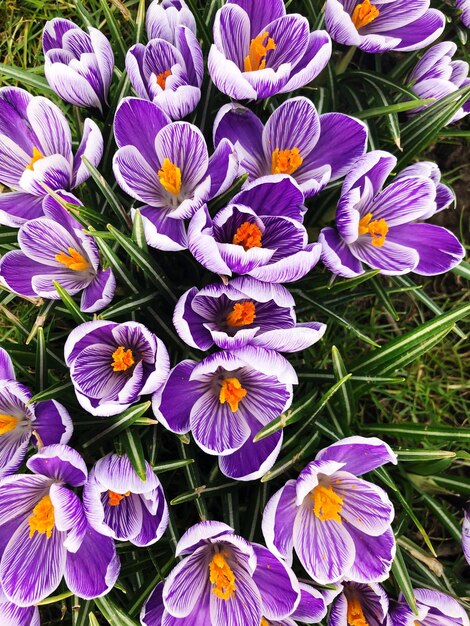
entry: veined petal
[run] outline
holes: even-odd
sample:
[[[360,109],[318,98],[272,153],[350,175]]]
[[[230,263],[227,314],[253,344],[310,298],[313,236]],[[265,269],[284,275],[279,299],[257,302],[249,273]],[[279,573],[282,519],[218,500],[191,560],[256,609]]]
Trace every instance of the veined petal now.
[[[284,559],[289,566],[292,566],[293,534],[293,527],[298,508],[296,502],[296,481],[290,479],[285,485],[272,496],[266,505],[263,513],[262,524],[262,530],[264,539],[269,549],[280,558]]]
[[[316,457],[316,461],[335,461],[343,464],[341,470],[355,475],[359,475],[367,473],[387,463],[397,464],[397,457],[388,444],[375,437],[369,437],[353,436],[341,440],[330,445],[319,452]]]
[[[342,525],[345,526],[354,543],[357,556],[347,575],[348,579],[363,583],[380,582],[388,578],[392,562],[395,556],[396,547],[394,535],[391,528],[381,535],[374,537],[361,532],[346,522]]]
[[[209,564],[211,559],[211,555],[208,546],[203,546],[198,548],[190,555],[177,564],[167,577],[163,590],[163,600],[166,608],[174,617],[185,617],[190,614],[192,610],[206,589],[208,593],[209,571]]]
[[[86,465],[79,453],[68,446],[61,444],[55,444],[41,448],[36,454],[29,458],[27,465],[28,469],[34,472],[68,484],[74,487],[80,486],[84,484],[88,475]]]

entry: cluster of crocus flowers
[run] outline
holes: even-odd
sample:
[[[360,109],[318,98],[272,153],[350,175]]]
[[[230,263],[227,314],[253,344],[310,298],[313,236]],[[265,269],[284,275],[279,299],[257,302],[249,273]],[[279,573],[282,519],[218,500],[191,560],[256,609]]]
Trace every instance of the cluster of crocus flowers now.
[[[34,97],[24,90],[16,87],[1,87],[0,92],[0,183],[13,191],[0,194],[0,223],[12,227],[18,227],[26,222],[43,214],[42,203],[48,187],[55,191],[60,190],[71,190],[89,178],[90,174],[81,157],[86,157],[95,167],[99,164],[103,150],[103,141],[101,133],[96,123],[87,118],[84,123],[82,140],[74,155],[72,151],[72,140],[70,128],[65,116],[59,108],[46,98],[39,96]]]

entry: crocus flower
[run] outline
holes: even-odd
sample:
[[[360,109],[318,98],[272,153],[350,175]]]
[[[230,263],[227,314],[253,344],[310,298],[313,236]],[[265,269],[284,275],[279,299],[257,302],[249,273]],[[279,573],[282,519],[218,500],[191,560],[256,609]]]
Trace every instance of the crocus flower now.
[[[239,104],[231,103],[223,106],[218,113],[214,123],[214,145],[218,145],[224,138],[230,140],[235,147],[239,157],[239,175],[247,171],[250,181],[271,174],[288,174],[295,179],[306,197],[312,196],[320,192],[330,181],[336,180],[349,172],[353,163],[365,153],[369,131],[364,123],[347,115],[336,113],[318,114],[312,102],[304,97],[295,97],[284,102],[272,113],[265,125],[261,121],[252,111]]]
[[[13,473],[21,466],[31,442],[36,445],[63,444],[68,443],[73,433],[73,427],[71,417],[65,407],[54,399],[40,402],[31,402],[32,394],[30,390],[16,380],[13,364],[8,354],[4,349],[0,348],[0,479]]]
[[[106,107],[109,88],[111,83],[114,65],[114,57],[111,45],[103,33],[96,28],[88,27],[88,34],[71,21],[63,18],[54,18],[45,24],[42,41],[45,60],[44,72],[50,86],[62,99],[71,104],[81,107],[98,109],[101,114]]]
[[[142,613],[142,623],[146,626],[157,626],[160,612],[163,626],[175,626],[189,624],[209,626],[219,626],[223,624],[234,624],[246,626],[260,626],[270,620],[276,623],[290,615],[296,608],[300,599],[299,584],[292,570],[263,546],[249,542],[234,533],[233,529],[225,524],[215,521],[205,521],[190,528],[181,538],[176,549],[176,556],[184,556],[183,560],[170,572],[163,587],[157,587],[147,602]]]
[[[364,584],[347,581],[340,586],[340,593],[333,602],[329,615],[328,626],[378,626],[387,626],[387,619],[389,606],[389,602],[387,594],[381,586],[375,583]]]
[[[21,474],[3,478],[0,482],[0,525],[1,541],[0,584],[7,599],[20,607],[28,607],[44,599],[56,589],[64,576],[68,588],[81,598],[89,599],[103,595],[111,589],[119,575],[119,562],[112,539],[100,535],[88,525],[81,501],[72,489],[83,485],[88,477],[85,462],[76,451],[64,445],[57,444],[45,447],[27,461],[27,466],[34,474]]]
[[[462,11],[460,18],[465,27],[470,28],[470,0],[456,0],[456,7]]]
[[[382,191],[385,180],[396,165],[396,158],[387,152],[374,151],[361,158],[345,179],[336,213],[336,228],[327,227],[320,232],[319,240],[323,246],[322,260],[333,273],[346,277],[356,276],[364,272],[362,262],[386,275],[400,275],[411,271],[423,275],[434,275],[444,273],[460,263],[464,255],[464,249],[456,237],[443,227],[417,221],[433,215],[445,201],[437,195],[436,181],[422,175],[423,167],[417,176],[410,169],[406,176],[400,176]]]
[[[470,566],[470,502],[466,507],[464,513],[464,517],[462,531],[462,547],[465,558]]]
[[[217,12],[213,26],[214,43],[210,50],[208,61],[208,69],[212,79],[218,89],[233,99],[251,99],[266,98],[279,93],[291,92],[309,83],[324,69],[330,58],[332,49],[330,38],[325,30],[311,32],[306,18],[298,14],[286,15],[284,0],[227,0],[226,4]]]
[[[173,321],[179,335],[189,346],[202,350],[207,350],[215,345],[223,349],[235,349],[248,345],[258,346],[283,352],[293,352],[305,349],[321,339],[326,329],[326,325],[316,322],[296,323],[295,302],[289,291],[281,285],[277,284],[264,283],[248,277],[240,277],[232,280],[226,285],[222,283],[212,284],[199,290],[195,287],[185,292],[176,305]]]
[[[136,44],[126,54],[126,69],[132,84],[139,97],[155,102],[174,120],[183,118],[194,110],[200,99],[204,67],[202,51],[196,34],[193,16],[183,2],[178,9],[172,0],[161,5],[157,2],[152,3],[147,13],[147,28],[150,40],[148,45]],[[190,22],[188,26],[180,22]]]
[[[282,430],[253,444],[253,438],[262,427],[280,415],[290,406],[292,399],[292,385],[297,383],[297,377],[291,365],[277,352],[251,346],[246,346],[238,350],[213,354],[198,363],[191,360],[184,360],[172,369],[166,383],[153,395],[153,409],[156,417],[163,425],[174,433],[181,434],[191,431],[197,444],[208,454],[219,456],[219,468],[227,476],[241,480],[254,480],[263,475],[276,461],[282,442]]]
[[[128,322],[120,324],[103,320],[82,323],[70,333],[64,347],[66,364],[70,367],[70,375],[75,388],[78,401],[84,409],[93,415],[102,416],[109,416],[117,414],[125,410],[142,395],[153,393],[166,379],[169,369],[169,357],[163,342],[140,323]]]
[[[168,526],[168,509],[161,484],[150,466],[146,461],[146,481],[142,480],[135,471],[127,455],[108,454],[94,465],[84,489],[83,500],[89,523],[99,533],[121,541],[128,541],[138,546],[148,546],[159,540]]]
[[[405,602],[403,596],[400,594],[399,603],[394,606],[390,614],[391,621],[390,622],[391,626],[413,626],[418,623],[421,626],[434,626],[437,624],[442,624],[446,626],[469,626],[470,622],[466,612],[459,602],[450,596],[441,592],[429,589],[421,589],[414,589],[414,594],[419,615],[415,615]]]
[[[197,127],[185,122],[172,123],[167,114],[154,103],[136,98],[124,98],[117,109],[114,126],[115,139],[119,148],[114,157],[113,166],[115,177],[122,189],[132,197],[146,204],[139,209],[143,217],[145,233],[148,244],[159,249],[173,251],[185,249],[187,245],[184,219],[189,218],[207,201],[228,189],[236,176],[238,164],[233,147],[227,140],[219,144],[213,155],[209,158],[206,142],[201,132]]]
[[[95,167],[99,164],[103,149],[103,139],[98,126],[90,119],[85,119],[82,140],[74,156],[72,152],[72,141],[70,128],[64,115],[57,106],[44,97],[34,97],[24,90],[16,87],[2,87],[0,91],[0,183],[12,189],[12,192],[0,194],[0,223],[12,227],[18,227],[26,221],[42,215],[42,201],[47,192],[43,184],[55,190],[70,190],[87,180],[90,175],[81,157],[86,157]]]
[[[458,46],[452,41],[444,41],[428,49],[416,65],[409,76],[407,81],[411,90],[421,99],[433,98],[437,101],[461,88],[470,85],[469,70],[469,64],[462,60],[452,60]],[[465,104],[459,109],[447,124],[451,124],[465,117],[470,111],[470,97]],[[414,114],[424,110],[429,104],[411,110],[408,114]]]
[[[60,299],[59,295],[53,284],[55,280],[72,296],[82,291],[80,309],[85,312],[92,313],[103,309],[113,298],[116,282],[111,269],[100,269],[100,260],[98,248],[94,239],[83,232],[83,228],[52,196],[45,196],[42,205],[44,216],[30,220],[21,226],[18,235],[20,250],[7,252],[0,261],[0,276],[9,288],[21,295],[31,297],[39,296],[48,299]],[[73,195],[62,192],[58,194],[66,201],[78,205],[82,204]]]
[[[202,265],[211,271],[222,275],[245,274],[264,282],[274,283],[293,282],[305,276],[316,264],[322,248],[318,243],[308,244],[308,234],[302,222],[304,211],[302,191],[292,178],[285,174],[261,178],[251,183],[231,200],[230,204],[211,218],[206,207],[201,208],[191,220],[188,231],[189,250]]]
[[[342,44],[359,47],[363,51],[371,53],[380,53],[392,50],[401,51],[411,51],[424,48],[437,39],[443,31],[445,26],[445,16],[440,11],[430,8],[430,0],[416,0],[411,6],[409,0],[365,0],[361,1],[341,0],[327,0],[325,8],[325,25],[332,39]]]
[[[307,465],[296,480],[289,480],[268,502],[263,514],[262,529],[266,544],[271,551],[291,564],[294,550],[305,569],[312,579],[319,584],[327,584],[339,581],[344,577],[362,583],[379,582],[387,578],[395,552],[395,541],[391,526],[394,514],[393,506],[384,490],[369,482],[357,477],[389,462],[396,464],[396,457],[387,444],[376,438],[350,437],[333,444],[319,452],[314,461]]]

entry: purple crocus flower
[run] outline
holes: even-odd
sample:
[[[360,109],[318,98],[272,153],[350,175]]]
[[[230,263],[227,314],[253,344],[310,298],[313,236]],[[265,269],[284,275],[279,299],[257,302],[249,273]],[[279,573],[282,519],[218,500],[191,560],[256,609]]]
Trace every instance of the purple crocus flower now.
[[[280,622],[295,610],[300,600],[299,584],[292,570],[263,546],[249,542],[234,533],[233,529],[225,524],[215,521],[205,521],[190,528],[181,538],[176,549],[176,555],[185,557],[170,573],[163,587],[158,586],[145,605],[140,618],[145,626],[176,626],[188,624],[211,626],[223,624],[239,624],[245,626],[257,626]]]
[[[49,400],[41,402],[31,402],[32,394],[30,390],[16,380],[13,364],[8,354],[4,349],[0,348],[0,479],[13,473],[21,466],[31,442],[40,446],[58,443],[65,444],[70,440],[73,432],[72,420],[66,408],[55,400]]]
[[[312,579],[320,584],[334,583],[345,577],[361,583],[379,582],[387,578],[395,554],[395,541],[391,526],[394,515],[393,506],[384,490],[373,484],[357,477],[389,462],[396,464],[396,457],[387,444],[376,438],[366,438],[354,436],[337,442],[320,451],[313,462],[309,463],[300,474],[297,480],[290,480],[269,499],[263,514],[262,528],[267,547],[291,565],[294,549],[300,561]]]
[[[387,619],[389,607],[389,602],[387,594],[381,586],[375,583],[365,584],[346,581],[339,587],[340,593],[337,595],[332,604],[328,621],[328,626],[387,626]]]
[[[66,362],[70,369],[70,375],[75,388],[78,401],[84,409],[93,415],[102,416],[111,416],[126,410],[132,403],[138,401],[141,395],[151,394],[166,381],[169,369],[169,357],[163,342],[140,323],[134,322],[116,323],[103,320],[82,323],[70,333],[64,348]]]
[[[90,525],[99,533],[121,541],[128,541],[138,546],[148,546],[159,540],[168,526],[168,509],[161,484],[150,466],[146,461],[146,481],[142,480],[135,471],[127,455],[108,454],[94,465],[84,489],[83,500],[85,509]]]
[[[151,4],[147,13],[147,29],[150,40],[148,45],[136,44],[128,52],[126,58],[126,69],[132,84],[139,97],[157,103],[174,121],[183,118],[194,110],[201,97],[201,88],[204,70],[203,54],[195,30],[194,18],[185,4],[171,0],[162,5],[157,2]],[[179,11],[176,5],[180,5]]]
[[[0,623],[4,626],[40,626],[40,617],[38,607],[34,606],[26,607],[20,607],[9,601],[0,590]]]
[[[195,287],[189,290],[181,297],[176,306],[173,318],[174,325],[180,337],[190,346],[202,350],[207,350],[215,345],[223,349],[235,349],[248,345],[252,345],[284,352],[293,352],[306,349],[322,338],[327,325],[316,322],[296,323],[295,302],[289,291],[281,285],[260,282],[249,277],[234,278],[227,285],[220,283],[209,285],[200,290]]]
[[[81,501],[72,489],[83,485],[88,477],[85,462],[76,451],[64,445],[57,444],[45,447],[27,461],[27,466],[34,474],[22,474],[6,477],[0,481],[0,531],[1,541],[0,584],[7,599],[20,607],[28,607],[42,600],[55,590],[64,576],[67,587],[81,598],[90,599],[106,594],[113,586],[118,576],[120,565],[112,539],[100,535],[88,525]]]
[[[470,503],[468,503],[464,511],[464,517],[462,529],[462,547],[465,558],[470,566]]]
[[[331,56],[332,47],[330,38],[325,30],[310,32],[308,20],[299,14],[286,15],[284,0],[227,0],[226,4],[217,12],[213,26],[214,43],[211,48],[208,59],[208,68],[212,79],[218,89],[233,99],[253,99],[266,98],[279,93],[291,92],[309,83],[324,69]]]
[[[321,247],[318,243],[308,244],[308,234],[302,223],[305,210],[302,191],[291,177],[285,174],[261,178],[251,183],[231,200],[230,204],[211,218],[206,207],[201,208],[191,220],[188,231],[189,250],[202,265],[211,271],[222,275],[245,274],[264,282],[274,283],[293,282],[305,276],[315,265],[319,259]]]
[[[470,622],[466,612],[459,602],[450,596],[441,592],[429,589],[414,589],[414,594],[419,615],[415,615],[405,602],[403,596],[400,594],[399,603],[394,606],[390,614],[390,622],[391,626],[413,626],[417,623],[421,626],[435,626],[436,624],[448,626],[469,626]]]
[[[462,11],[460,18],[462,22],[465,27],[470,29],[470,0],[455,0],[456,7]]]
[[[116,179],[121,188],[134,198],[146,204],[140,209],[143,219],[146,238],[149,245],[163,250],[174,251],[185,249],[187,244],[184,220],[191,217],[204,203],[228,189],[234,180],[237,172],[238,162],[232,145],[227,139],[219,144],[213,155],[209,158],[206,142],[200,130],[187,122],[172,123],[167,114],[154,103],[136,98],[124,98],[117,109],[114,126],[115,139],[119,148],[114,157],[113,166]],[[134,132],[139,127],[139,133]]]
[[[34,297],[38,296],[48,299],[60,299],[60,297],[53,284],[55,280],[72,295],[82,292],[80,309],[85,312],[91,313],[101,310],[113,299],[116,283],[111,267],[105,270],[100,269],[100,260],[98,248],[94,239],[83,232],[83,228],[52,196],[45,196],[42,205],[44,216],[30,220],[21,226],[18,235],[20,250],[7,252],[0,261],[0,277],[11,290],[23,296]],[[66,201],[78,206],[82,203],[71,194],[60,192],[60,196]]]
[[[112,78],[114,63],[114,57],[111,45],[101,31],[90,26],[87,33],[71,21],[63,18],[54,18],[45,24],[42,41],[45,60],[44,72],[49,85],[62,99],[71,104],[81,107],[97,109],[102,113],[106,107],[109,88]]]
[[[342,44],[359,47],[363,51],[371,53],[380,53],[392,50],[401,51],[411,51],[424,48],[437,39],[443,31],[445,26],[445,16],[440,11],[430,8],[430,0],[415,0],[412,5],[408,0],[365,0],[357,2],[357,0],[327,0],[325,8],[325,20],[326,28],[332,39]]]
[[[306,197],[316,195],[330,182],[342,177],[349,172],[353,163],[365,153],[369,131],[364,123],[349,116],[339,113],[318,114],[312,102],[304,97],[295,97],[284,102],[272,113],[265,125],[261,121],[251,110],[235,103],[224,105],[218,113],[214,125],[214,145],[218,145],[224,139],[230,140],[235,147],[240,160],[239,175],[247,171],[250,181],[271,174],[288,174],[295,179]]]
[[[255,480],[270,469],[278,456],[282,442],[282,430],[254,443],[253,438],[261,428],[280,415],[290,406],[292,399],[292,385],[298,383],[295,371],[285,358],[275,351],[251,346],[246,346],[238,350],[213,354],[198,363],[191,360],[184,360],[172,369],[166,383],[153,395],[153,409],[156,417],[163,425],[174,433],[181,434],[191,431],[196,442],[206,453],[219,456],[219,466],[224,475],[240,480]]]
[[[326,266],[335,274],[346,277],[356,276],[364,272],[362,262],[386,275],[400,275],[411,271],[423,275],[434,275],[443,273],[455,267],[463,258],[464,250],[457,238],[448,230],[440,226],[417,222],[432,215],[449,201],[449,193],[445,198],[438,194],[438,182],[423,175],[426,170],[425,164],[414,166],[382,190],[384,182],[397,163],[396,158],[387,152],[374,151],[361,158],[345,179],[336,213],[336,229],[329,227],[322,229],[319,239],[323,247],[322,259]]]
[[[408,85],[417,96],[422,99],[433,98],[439,100],[463,87],[470,85],[469,70],[469,65],[466,61],[452,59],[457,50],[457,45],[450,41],[444,41],[428,49],[414,68],[408,78]],[[470,99],[459,109],[447,124],[451,124],[465,117],[470,111]],[[409,114],[415,114],[425,109],[426,105],[410,110]]]
[[[55,190],[70,190],[87,180],[90,175],[81,157],[85,156],[95,167],[99,164],[103,150],[103,139],[98,126],[90,119],[85,119],[82,140],[74,156],[72,152],[72,141],[70,128],[64,115],[57,106],[44,97],[34,97],[24,90],[16,87],[2,87],[0,91],[0,183],[12,189],[12,192],[0,194],[0,224],[17,227],[29,220],[42,215],[42,200],[47,193],[44,184]]]

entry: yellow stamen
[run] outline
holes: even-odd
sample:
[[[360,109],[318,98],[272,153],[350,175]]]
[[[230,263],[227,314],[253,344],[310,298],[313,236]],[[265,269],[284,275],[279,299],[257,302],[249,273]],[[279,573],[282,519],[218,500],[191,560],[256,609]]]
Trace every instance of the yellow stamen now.
[[[262,241],[261,243],[262,234],[261,229],[255,224],[247,221],[242,223],[236,232],[233,238],[232,243],[243,246],[246,251],[254,247],[262,247]]]
[[[266,618],[262,617],[261,620],[260,626],[270,626],[268,620],[267,622]]]
[[[131,348],[126,350],[123,346],[119,346],[116,351],[112,355],[113,361],[111,364],[113,371],[125,371],[134,365],[135,362]]]
[[[54,527],[54,509],[49,495],[45,495],[34,508],[32,514],[29,519],[29,528],[30,526],[29,538],[32,538],[36,532],[46,535],[48,540],[52,535],[52,531]]]
[[[361,605],[359,601],[356,597],[352,597],[354,598],[348,599],[347,612],[347,624],[350,626],[369,626],[369,625],[365,618]]]
[[[55,255],[55,259],[70,269],[77,271],[83,271],[91,267],[88,262],[78,251],[73,248],[69,247],[68,250],[68,254],[64,252],[60,252],[59,254]]]
[[[328,521],[332,520],[341,523],[342,521],[339,514],[342,509],[343,499],[338,494],[334,492],[332,486],[325,487],[321,485],[319,485],[313,489],[312,494],[314,502],[314,515],[322,521]]]
[[[267,52],[276,48],[276,44],[272,38],[268,38],[269,33],[266,31],[251,40],[249,55],[244,58],[244,71],[247,72],[261,70],[266,67],[266,58]],[[266,44],[264,43],[267,37],[268,39]]]
[[[227,315],[226,320],[228,325],[237,327],[244,326],[248,325],[252,323],[256,317],[255,310],[255,304],[250,301],[240,303],[235,303],[232,311]]]
[[[0,414],[0,436],[5,434],[15,429],[18,422],[18,418],[4,414]]]
[[[181,189],[181,169],[178,167],[167,158],[165,158],[162,167],[158,172],[158,176],[161,184],[168,192],[175,196],[179,196]]]
[[[166,80],[170,75],[171,77],[171,72],[170,70],[166,70],[165,72],[158,74],[156,80],[157,83],[164,91],[166,87]]]
[[[358,30],[363,27],[367,25],[376,19],[379,15],[379,10],[375,6],[371,4],[370,0],[366,0],[356,6],[353,12],[352,16],[352,20],[354,25]]]
[[[209,565],[210,581],[213,585],[212,589],[212,593],[219,598],[228,601],[236,590],[235,581],[235,575],[228,564],[224,555],[220,552],[213,555],[213,557]]]
[[[369,233],[372,238],[372,246],[381,247],[385,244],[385,239],[389,229],[388,225],[385,219],[382,219],[371,221],[372,217],[372,213],[368,213],[360,220],[358,232],[361,235]]]
[[[222,383],[219,396],[219,400],[221,404],[228,402],[233,413],[238,410],[239,402],[247,395],[247,391],[242,386],[240,382],[237,378],[225,378]]]
[[[34,170],[34,164],[39,160],[45,157],[44,156],[36,147],[33,147],[33,153],[32,158],[29,164],[25,166],[27,170],[28,169],[32,171]]]
[[[130,491],[129,491],[124,494],[120,494],[112,491],[113,490],[108,490],[108,502],[110,506],[118,506],[122,500],[126,497],[130,495]]]
[[[303,161],[298,148],[295,147],[290,150],[279,150],[277,147],[272,154],[272,174],[292,174],[302,165]]]

